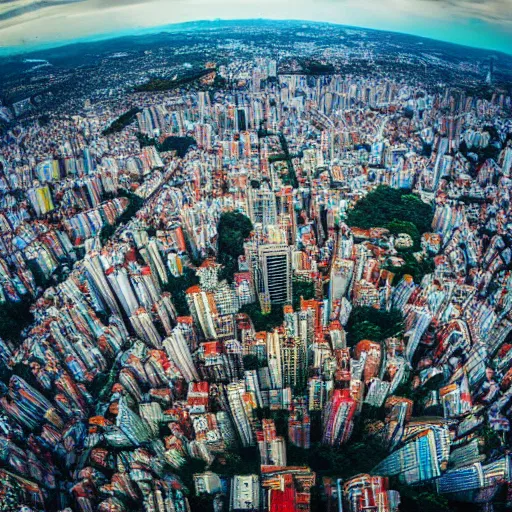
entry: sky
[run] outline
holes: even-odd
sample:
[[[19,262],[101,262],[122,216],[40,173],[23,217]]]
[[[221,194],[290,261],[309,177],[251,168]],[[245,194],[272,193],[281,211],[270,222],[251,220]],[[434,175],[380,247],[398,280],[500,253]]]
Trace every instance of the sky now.
[[[466,45],[497,50],[512,54],[512,0],[287,0],[9,0],[0,0],[0,48],[7,49],[21,46],[32,47],[50,43],[61,43],[87,37],[95,37],[187,21],[221,18],[226,19],[260,18],[323,21],[363,27],[403,32]]]

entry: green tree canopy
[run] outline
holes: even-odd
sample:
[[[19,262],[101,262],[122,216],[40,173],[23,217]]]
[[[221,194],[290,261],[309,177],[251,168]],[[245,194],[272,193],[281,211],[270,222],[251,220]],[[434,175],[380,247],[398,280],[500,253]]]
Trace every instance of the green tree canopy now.
[[[190,315],[188,304],[186,298],[186,290],[190,287],[198,284],[199,280],[194,271],[187,267],[186,267],[180,277],[175,277],[171,275],[169,277],[168,283],[163,285],[162,289],[171,293],[172,299],[177,311],[178,315],[182,316],[186,316]]]
[[[233,276],[238,267],[238,257],[244,254],[244,240],[249,237],[253,229],[252,223],[248,217],[238,212],[226,212],[222,214],[217,227],[218,233],[218,252],[217,261],[225,267],[220,275],[221,279],[225,278],[232,283]]]
[[[351,347],[363,339],[367,339],[378,342],[382,342],[387,338],[399,334],[403,329],[403,320],[400,311],[395,309],[388,312],[383,310],[379,310],[372,307],[365,306],[361,307],[355,307],[352,311],[347,324],[348,340]]]
[[[296,311],[300,306],[301,297],[305,300],[313,299],[315,296],[315,290],[314,283],[311,281],[293,280],[293,288],[292,305]]]
[[[379,186],[356,203],[353,209],[349,210],[347,216],[347,222],[349,226],[358,227],[364,229],[369,229],[373,227],[381,227],[389,229],[397,226],[396,222],[409,222],[415,226],[420,235],[431,230],[433,215],[433,208],[421,200],[419,196],[412,194],[408,190],[396,189],[386,186]]]
[[[240,310],[240,312],[248,314],[252,321],[257,332],[262,331],[271,331],[276,327],[282,325],[284,318],[283,308],[279,306],[272,306],[270,313],[266,314],[262,313],[260,306],[257,302],[253,304],[245,305]]]
[[[405,262],[402,266],[397,267],[390,265],[383,265],[383,268],[387,269],[394,273],[393,283],[395,284],[401,280],[404,275],[411,275],[416,283],[420,282],[425,274],[432,273],[434,269],[434,263],[432,257],[425,258],[421,261],[417,261],[415,257],[410,253],[400,254],[404,258]]]
[[[416,225],[409,221],[405,221],[396,219],[394,219],[388,223],[387,228],[392,234],[397,235],[403,233],[410,235],[414,243],[413,250],[420,250],[420,245],[421,235]]]

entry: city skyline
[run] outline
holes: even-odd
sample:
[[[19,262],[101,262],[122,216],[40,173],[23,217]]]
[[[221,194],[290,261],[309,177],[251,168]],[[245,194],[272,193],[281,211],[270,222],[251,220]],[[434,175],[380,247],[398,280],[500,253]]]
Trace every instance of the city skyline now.
[[[365,2],[364,6],[352,0],[330,0],[289,2],[291,0],[261,1],[245,0],[241,2],[226,0],[214,3],[203,0],[182,1],[138,0],[101,2],[97,0],[4,0],[0,5],[0,49],[14,49],[18,51],[36,49],[41,46],[53,46],[86,38],[109,38],[153,29],[158,30],[168,25],[191,21],[214,19],[291,19],[308,21],[329,22],[351,26],[404,33],[475,47],[512,53],[512,2],[508,0],[493,0],[489,2],[450,0],[390,0]]]

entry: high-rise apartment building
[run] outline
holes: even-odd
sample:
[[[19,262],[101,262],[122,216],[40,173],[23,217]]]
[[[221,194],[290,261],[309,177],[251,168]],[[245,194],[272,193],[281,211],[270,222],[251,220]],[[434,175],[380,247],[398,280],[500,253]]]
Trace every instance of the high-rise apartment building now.
[[[202,291],[199,286],[193,286],[187,290],[186,298],[192,316],[196,323],[200,325],[205,338],[209,339],[213,339],[217,338],[217,334],[213,317],[217,315],[217,311],[213,295],[212,293]]]
[[[271,304],[283,304],[290,303],[292,299],[292,281],[291,252],[289,247],[285,244],[267,244],[259,247],[259,259],[262,281],[262,292],[268,295]]]
[[[276,198],[267,181],[260,182],[259,188],[249,187],[247,191],[247,198],[249,215],[253,223],[255,224],[259,223],[265,226],[277,224],[277,213]]]

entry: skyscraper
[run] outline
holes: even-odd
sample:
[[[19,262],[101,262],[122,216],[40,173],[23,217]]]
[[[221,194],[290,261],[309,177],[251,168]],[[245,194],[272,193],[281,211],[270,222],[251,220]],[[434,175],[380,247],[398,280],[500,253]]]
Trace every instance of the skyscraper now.
[[[291,260],[291,252],[289,247],[285,244],[270,244],[259,247],[259,253],[260,267],[262,274],[262,282],[263,288],[262,292],[268,296],[271,304],[281,304],[290,303],[292,299]]]
[[[260,223],[264,225],[264,226],[277,224],[277,215],[276,198],[267,181],[262,181],[257,189],[251,186],[247,189],[247,198],[249,215],[253,224]]]

